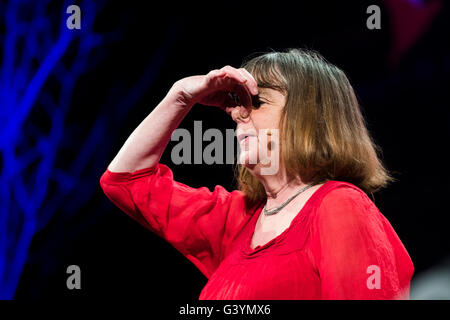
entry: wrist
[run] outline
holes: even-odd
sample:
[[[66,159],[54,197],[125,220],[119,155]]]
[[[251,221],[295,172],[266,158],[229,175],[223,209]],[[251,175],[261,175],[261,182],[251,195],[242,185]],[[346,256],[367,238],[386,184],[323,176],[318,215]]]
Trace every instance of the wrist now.
[[[171,88],[168,93],[166,97],[166,99],[170,100],[173,104],[179,107],[184,109],[188,109],[192,108],[195,104],[196,102],[192,95],[188,94],[184,89],[179,82],[178,80]]]

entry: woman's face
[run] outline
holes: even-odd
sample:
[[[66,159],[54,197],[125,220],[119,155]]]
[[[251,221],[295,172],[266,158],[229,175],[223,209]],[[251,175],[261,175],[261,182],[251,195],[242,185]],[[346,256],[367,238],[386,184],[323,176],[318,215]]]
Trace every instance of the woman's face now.
[[[240,149],[239,162],[248,168],[254,173],[261,174],[261,167],[267,167],[267,164],[272,165],[274,160],[279,161],[279,154],[278,141],[279,133],[278,129],[281,114],[286,102],[285,96],[280,92],[276,90],[268,88],[258,88],[259,93],[258,98],[258,105],[254,106],[250,109],[246,109],[250,114],[246,117],[242,117],[241,113],[245,107],[237,107],[232,110],[231,115],[233,119],[237,124],[236,133]]]

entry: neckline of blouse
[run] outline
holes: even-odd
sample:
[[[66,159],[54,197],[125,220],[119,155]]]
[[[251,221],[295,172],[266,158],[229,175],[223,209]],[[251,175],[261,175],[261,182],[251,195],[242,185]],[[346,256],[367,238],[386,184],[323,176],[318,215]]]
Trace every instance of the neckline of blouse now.
[[[288,227],[281,233],[277,236],[265,243],[266,244],[256,246],[255,248],[251,248],[251,243],[254,233],[257,221],[262,211],[263,205],[260,206],[254,213],[251,219],[249,228],[249,232],[247,232],[246,237],[244,243],[243,251],[244,255],[249,256],[253,256],[259,253],[263,250],[270,247],[275,243],[280,242],[294,226],[304,215],[303,213],[307,211],[312,204],[314,199],[323,191],[325,186],[329,184],[333,180],[328,180],[316,190],[314,192],[308,199],[293,219]]]

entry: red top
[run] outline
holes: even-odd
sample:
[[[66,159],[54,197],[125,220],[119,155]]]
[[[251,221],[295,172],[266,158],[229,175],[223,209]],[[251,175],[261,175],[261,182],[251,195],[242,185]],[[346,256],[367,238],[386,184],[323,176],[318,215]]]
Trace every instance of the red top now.
[[[244,194],[238,191],[229,192],[219,185],[212,192],[205,187],[195,189],[173,180],[173,174],[167,166],[160,164],[154,169],[149,168],[130,173],[113,173],[107,169],[100,180],[103,190],[113,203],[141,224],[166,240],[197,266],[209,280],[198,299],[237,299],[242,300],[287,299],[390,299],[409,298],[409,287],[414,268],[408,253],[390,224],[364,192],[352,184],[334,180],[328,181],[315,191],[285,231],[264,245],[251,250],[250,243],[262,206],[246,209]]]

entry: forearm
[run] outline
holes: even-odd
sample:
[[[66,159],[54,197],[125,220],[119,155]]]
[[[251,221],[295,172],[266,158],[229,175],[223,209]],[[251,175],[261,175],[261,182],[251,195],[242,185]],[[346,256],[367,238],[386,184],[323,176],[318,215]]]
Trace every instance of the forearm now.
[[[187,103],[177,94],[176,89],[173,87],[166,96],[158,105],[139,125],[128,138],[112,162],[109,164],[108,169],[113,172],[133,172],[145,168],[153,167],[157,165],[170,139],[172,134],[192,107],[192,105]]]

